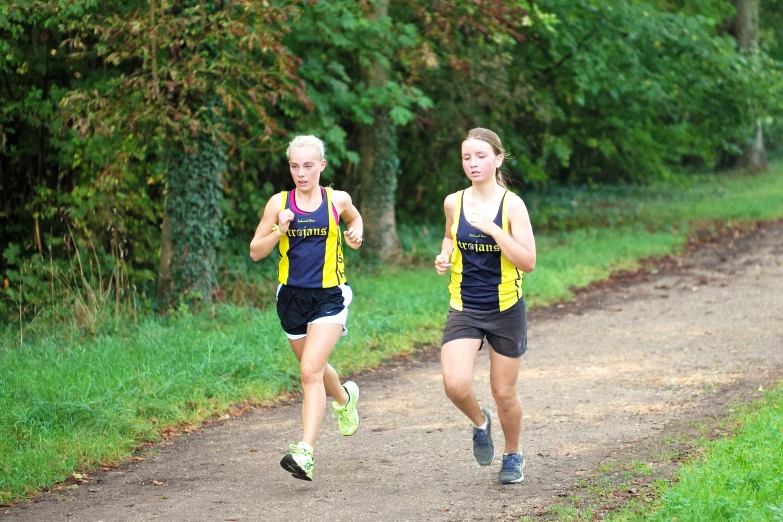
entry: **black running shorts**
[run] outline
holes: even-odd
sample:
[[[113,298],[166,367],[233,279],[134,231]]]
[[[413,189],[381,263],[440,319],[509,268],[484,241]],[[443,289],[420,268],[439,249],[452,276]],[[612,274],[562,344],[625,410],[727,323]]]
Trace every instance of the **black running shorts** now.
[[[347,318],[348,307],[352,299],[352,290],[347,284],[329,288],[317,288],[313,289],[294,287],[280,284],[277,291],[277,312],[283,329],[290,339],[298,339],[306,336],[308,325],[312,323],[338,323],[343,325],[344,331]]]
[[[517,303],[510,308],[501,312],[461,311],[450,308],[442,338],[441,346],[451,341],[462,339],[486,339],[493,350],[502,355],[515,358],[523,355],[527,349],[527,328],[526,307],[523,297]]]

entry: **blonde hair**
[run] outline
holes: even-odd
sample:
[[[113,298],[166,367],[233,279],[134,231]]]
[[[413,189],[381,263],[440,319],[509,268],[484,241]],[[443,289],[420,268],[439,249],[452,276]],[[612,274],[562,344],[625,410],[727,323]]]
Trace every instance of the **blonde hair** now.
[[[492,148],[495,155],[502,156],[505,160],[509,158],[503,147],[499,136],[494,132],[488,129],[482,128],[474,128],[468,131],[468,132],[463,140],[475,139],[483,141],[489,144]],[[497,184],[505,188],[507,185],[506,177],[499,167],[495,172]]]
[[[325,146],[322,140],[312,135],[301,135],[296,137],[290,142],[286,152],[286,157],[290,160],[290,151],[295,148],[305,147],[309,146],[315,148],[319,156],[320,161],[325,161]]]

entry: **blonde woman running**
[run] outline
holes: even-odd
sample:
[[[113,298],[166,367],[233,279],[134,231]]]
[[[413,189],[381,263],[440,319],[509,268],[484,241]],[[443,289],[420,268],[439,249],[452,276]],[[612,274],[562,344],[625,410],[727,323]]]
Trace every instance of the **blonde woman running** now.
[[[265,258],[278,246],[280,255],[278,271],[277,310],[282,327],[300,364],[300,374],[304,397],[302,409],[302,440],[291,445],[279,464],[296,478],[311,481],[314,465],[314,447],[323,417],[327,393],[334,398],[333,407],[341,433],[346,436],[354,435],[359,426],[359,416],[356,407],[359,396],[358,386],[350,381],[342,385],[336,372],[328,363],[328,359],[341,335],[346,333],[345,325],[352,293],[345,276],[342,237],[349,247],[356,249],[362,246],[363,221],[348,193],[319,186],[320,175],[326,166],[324,143],[314,136],[298,136],[291,142],[286,154],[295,189],[278,193],[270,198],[250,245],[250,256],[255,261]],[[340,234],[340,219],[345,223],[346,231]]]

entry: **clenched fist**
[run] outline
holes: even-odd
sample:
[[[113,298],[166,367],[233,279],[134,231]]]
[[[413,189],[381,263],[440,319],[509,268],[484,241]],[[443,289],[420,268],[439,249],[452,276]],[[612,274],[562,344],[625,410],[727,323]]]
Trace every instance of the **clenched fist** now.
[[[344,231],[344,236],[347,243],[357,249],[363,242],[363,238],[361,234],[352,227]]]
[[[278,225],[280,233],[284,235],[287,233],[289,227],[295,216],[293,212],[289,209],[285,209],[280,212],[278,216]]]
[[[497,227],[492,218],[488,217],[483,211],[474,211],[469,214],[468,221],[473,227],[488,235],[491,235],[493,231]]]
[[[450,261],[450,254],[442,253],[435,257],[435,267],[439,275],[443,275],[451,269],[452,265]]]

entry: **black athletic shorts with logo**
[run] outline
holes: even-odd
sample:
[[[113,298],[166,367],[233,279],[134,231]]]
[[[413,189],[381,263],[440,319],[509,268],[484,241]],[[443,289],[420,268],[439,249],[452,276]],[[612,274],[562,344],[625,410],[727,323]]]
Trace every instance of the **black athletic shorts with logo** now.
[[[343,336],[347,333],[345,326],[347,319],[348,306],[352,300],[352,289],[346,284],[328,288],[302,288],[279,284],[277,292],[277,312],[283,329],[289,339],[298,339],[306,336],[308,325],[312,323],[338,323],[343,325]]]
[[[451,341],[461,339],[486,339],[493,350],[502,355],[515,358],[523,355],[527,349],[527,326],[526,309],[524,298],[522,298],[508,310],[488,312],[467,310],[460,311],[450,308],[443,334],[441,346]]]

